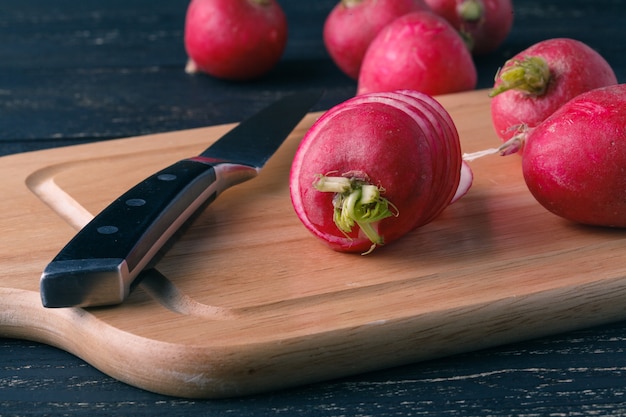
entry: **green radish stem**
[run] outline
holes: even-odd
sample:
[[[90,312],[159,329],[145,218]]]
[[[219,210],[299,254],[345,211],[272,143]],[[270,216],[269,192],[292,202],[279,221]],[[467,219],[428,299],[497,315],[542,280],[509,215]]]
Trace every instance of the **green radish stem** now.
[[[484,15],[484,9],[481,1],[474,0],[467,0],[460,3],[457,7],[457,11],[462,20],[468,22],[474,22],[478,21],[482,19]]]
[[[488,96],[493,97],[503,92],[514,89],[533,95],[542,95],[547,90],[551,75],[549,67],[546,61],[539,57],[532,56],[516,61],[504,71],[499,71],[495,77],[500,79],[500,85],[492,89]]]
[[[457,5],[457,12],[462,22],[469,24],[478,24],[484,17],[484,7],[481,0],[465,0]],[[468,31],[466,29],[464,24],[462,24],[459,33],[467,47],[470,51],[474,50],[475,42],[473,35]]]
[[[340,176],[328,176],[319,174],[313,185],[318,191],[335,193],[333,200],[333,219],[336,226],[346,235],[351,232],[355,224],[361,229],[373,244],[364,254],[368,254],[377,246],[384,244],[384,239],[374,227],[376,223],[385,218],[398,215],[397,208],[388,200],[380,195],[383,189],[368,182],[366,174],[355,176],[351,173],[347,173]]]

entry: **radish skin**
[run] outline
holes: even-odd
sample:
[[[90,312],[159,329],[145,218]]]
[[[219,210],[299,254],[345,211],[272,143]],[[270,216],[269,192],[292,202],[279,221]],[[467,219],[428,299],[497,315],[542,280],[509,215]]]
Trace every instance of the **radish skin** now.
[[[408,89],[422,92],[431,95],[445,94],[475,89],[477,81],[477,71],[472,57],[462,38],[446,20],[430,12],[413,12],[405,15],[395,20],[384,28],[372,41],[363,59],[358,81],[357,94]]]
[[[412,12],[430,10],[423,0],[341,0],[332,10],[326,18],[323,29],[323,39],[326,49],[337,66],[347,75],[356,80],[359,74],[362,61],[368,47],[376,35],[388,24],[400,16]]]
[[[287,38],[287,22],[285,14],[276,0],[191,0],[186,15],[184,37],[185,48],[189,58],[185,69],[187,73],[205,73],[217,78],[238,81],[252,80],[266,74],[278,63],[286,46]]]
[[[522,167],[525,181],[534,198],[550,212],[574,222],[597,226],[626,227],[626,111],[626,83],[593,90],[582,94],[569,101],[538,126],[527,133],[525,149],[522,159]]]

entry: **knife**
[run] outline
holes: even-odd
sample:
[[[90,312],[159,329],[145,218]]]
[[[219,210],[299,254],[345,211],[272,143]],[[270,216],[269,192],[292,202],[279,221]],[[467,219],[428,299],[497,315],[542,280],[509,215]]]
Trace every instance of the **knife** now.
[[[224,190],[256,176],[268,160],[321,96],[320,92],[300,92],[282,98],[236,126],[199,155],[179,161],[145,179],[116,199],[78,232],[45,268],[40,279],[40,295],[44,307],[80,307],[112,305],[122,303],[137,282],[142,270],[150,269],[178,232]]]

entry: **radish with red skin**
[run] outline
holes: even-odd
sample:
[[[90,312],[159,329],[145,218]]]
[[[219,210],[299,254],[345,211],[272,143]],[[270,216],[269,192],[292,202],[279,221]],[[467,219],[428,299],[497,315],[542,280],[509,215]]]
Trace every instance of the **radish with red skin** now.
[[[607,61],[597,52],[582,42],[567,38],[555,38],[542,41],[533,45],[507,61],[497,76],[491,95],[491,115],[494,129],[503,142],[507,141],[522,129],[535,127],[569,100],[584,92],[617,83],[616,75]]]
[[[346,74],[356,80],[358,77],[363,57],[369,45],[376,35],[388,24],[400,16],[411,12],[429,10],[423,0],[341,0],[332,10],[326,18],[323,29],[323,40],[329,54],[338,67]]]
[[[187,10],[185,24],[184,43],[189,58],[186,69],[188,73],[202,72],[218,78],[230,80],[248,80],[260,77],[270,71],[279,61],[286,46],[287,38],[287,22],[285,14],[276,0],[192,0]]]
[[[433,12],[445,18],[465,39],[473,55],[483,55],[495,51],[505,40],[513,27],[514,16],[512,0],[425,0],[426,4],[431,8]]]
[[[446,20],[430,12],[413,12],[405,15],[395,20],[384,28],[372,41],[364,57],[358,80],[357,94],[406,89],[415,90],[431,95],[443,94],[471,90],[477,86],[477,72],[473,59],[462,38]]]
[[[592,225],[626,228],[626,111],[626,84],[619,84],[590,91],[577,96],[565,104],[538,126],[524,134],[525,148],[522,158],[523,175],[528,188],[539,203],[554,214],[575,222]]]
[[[295,212],[307,229],[336,251],[368,253],[376,247],[396,240],[410,231],[433,220],[449,205],[464,194],[471,185],[471,171],[465,165],[461,179],[462,163],[458,133],[449,115],[435,99],[425,94],[409,90],[375,93],[354,97],[325,112],[308,131],[300,144],[293,161],[290,176],[290,195]]]

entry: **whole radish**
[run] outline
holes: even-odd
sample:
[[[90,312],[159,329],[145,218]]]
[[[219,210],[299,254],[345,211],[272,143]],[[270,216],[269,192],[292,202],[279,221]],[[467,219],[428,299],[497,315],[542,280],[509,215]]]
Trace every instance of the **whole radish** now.
[[[508,60],[498,74],[492,91],[491,110],[492,123],[498,136],[505,142],[515,135],[519,130],[536,126],[570,99],[589,90],[617,83],[616,75],[607,61],[597,52],[582,42],[567,38],[554,38],[537,43]]]
[[[504,42],[512,29],[514,17],[512,0],[425,0],[427,4],[434,12],[443,17],[464,36],[473,54],[480,55],[492,52]]]
[[[372,41],[364,57],[358,81],[357,94],[404,89],[416,90],[431,95],[443,94],[475,89],[477,81],[477,72],[471,55],[462,38],[446,20],[430,12],[413,12],[405,15],[395,20],[384,28]]]
[[[395,19],[405,14],[416,11],[429,10],[423,0],[341,0],[332,10],[325,20],[323,31],[323,40],[329,54],[338,67],[346,74],[352,78],[357,80],[363,57],[369,45],[376,35],[388,24]]]
[[[262,76],[274,67],[281,57],[287,43],[287,19],[281,7],[275,0],[192,0],[187,10],[185,25],[184,42],[189,59],[185,70],[189,73],[203,72],[218,78],[232,80],[248,80]]]
[[[577,96],[565,104],[544,121],[526,134],[525,150],[522,159],[523,175],[528,188],[540,204],[558,216],[583,224],[618,227],[626,227],[626,111],[626,84],[619,84],[590,91]]]
[[[449,115],[437,101],[428,95],[413,91],[397,91],[370,94],[354,97],[332,108],[322,115],[308,131],[300,144],[293,161],[290,176],[290,193],[294,209],[305,227],[329,246],[337,251],[368,253],[376,247],[394,241],[410,231],[433,220],[451,203],[462,196],[472,184],[471,172],[467,166],[462,166],[458,133]]]

